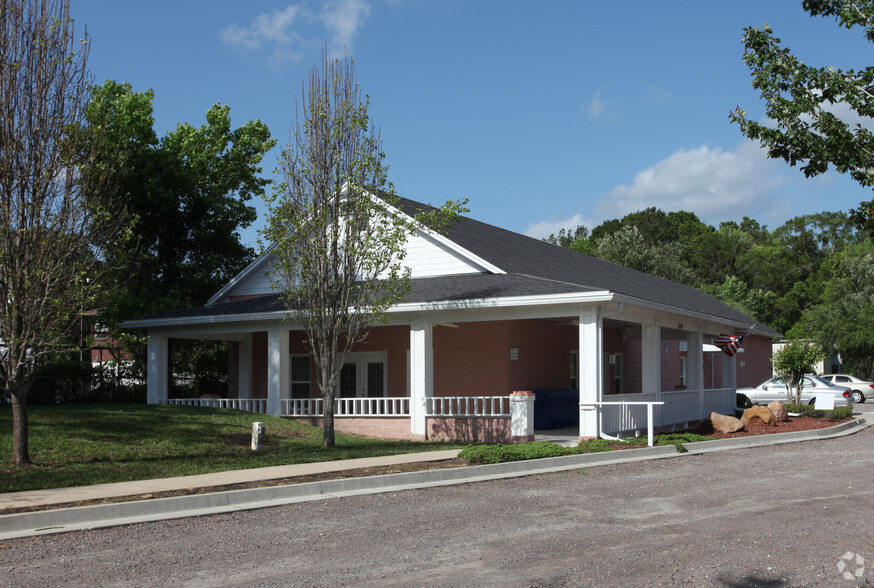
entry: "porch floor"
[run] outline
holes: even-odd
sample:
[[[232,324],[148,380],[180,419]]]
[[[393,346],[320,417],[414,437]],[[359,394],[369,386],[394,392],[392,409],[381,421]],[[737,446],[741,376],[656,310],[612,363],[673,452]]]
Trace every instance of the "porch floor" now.
[[[579,442],[579,426],[558,429],[540,430],[534,430],[535,441],[548,441],[566,447],[571,447],[576,446]]]

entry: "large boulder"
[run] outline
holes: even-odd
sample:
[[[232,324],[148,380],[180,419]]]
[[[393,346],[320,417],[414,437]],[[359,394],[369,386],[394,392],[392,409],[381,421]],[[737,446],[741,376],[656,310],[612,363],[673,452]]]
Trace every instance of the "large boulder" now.
[[[754,406],[745,410],[740,420],[747,426],[752,423],[762,423],[766,425],[775,425],[776,419],[774,415],[767,407],[761,406]]]
[[[744,429],[744,423],[739,419],[733,416],[722,415],[713,411],[709,418],[715,431],[726,433],[733,433]]]
[[[767,407],[771,412],[774,416],[777,422],[784,422],[788,421],[788,411],[785,405],[781,402],[776,400],[767,405]]]

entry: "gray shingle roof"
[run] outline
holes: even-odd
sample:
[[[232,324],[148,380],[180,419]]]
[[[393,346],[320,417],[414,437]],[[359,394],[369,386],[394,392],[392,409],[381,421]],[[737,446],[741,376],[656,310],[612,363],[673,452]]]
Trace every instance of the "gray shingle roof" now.
[[[605,291],[651,303],[714,317],[741,324],[755,324],[758,332],[777,335],[775,331],[697,289],[681,285],[462,216],[459,220],[448,228],[447,238],[502,270],[507,274],[471,274],[413,279],[406,302],[415,303],[580,293]],[[151,319],[198,317],[278,312],[286,308],[276,294],[263,297],[217,304],[145,317]],[[408,214],[425,205],[401,198],[400,207]]]

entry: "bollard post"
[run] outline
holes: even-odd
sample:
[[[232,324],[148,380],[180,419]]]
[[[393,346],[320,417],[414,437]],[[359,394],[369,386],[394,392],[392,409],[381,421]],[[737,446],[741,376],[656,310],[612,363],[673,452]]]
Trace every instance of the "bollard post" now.
[[[252,422],[252,432],[251,449],[254,451],[260,451],[262,447],[263,438],[265,434],[265,426],[263,422]]]

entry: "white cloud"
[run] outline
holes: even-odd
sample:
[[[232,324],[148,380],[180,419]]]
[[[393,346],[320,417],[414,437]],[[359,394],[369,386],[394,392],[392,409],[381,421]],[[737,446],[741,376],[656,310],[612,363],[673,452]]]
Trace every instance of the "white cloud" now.
[[[670,91],[655,84],[651,84],[648,94],[648,99],[653,102],[662,103],[670,102],[672,100],[673,96]]]
[[[303,50],[328,44],[330,57],[341,58],[346,50],[351,50],[353,42],[371,9],[365,0],[337,0],[326,4],[317,15],[299,5],[289,5],[284,9],[258,15],[249,26],[231,25],[219,32],[220,39],[227,45],[249,51],[269,50],[272,65],[279,65],[288,60],[301,59]]]
[[[249,50],[258,50],[264,47],[272,48],[271,62],[280,63],[288,59],[295,59],[299,58],[292,49],[292,44],[299,39],[298,33],[293,32],[292,27],[301,10],[299,6],[290,5],[283,10],[275,10],[270,13],[261,14],[257,16],[251,25],[247,27],[241,27],[235,24],[229,26],[220,32],[220,38],[225,44]]]
[[[330,44],[330,49],[332,57],[342,57],[345,50],[351,51],[354,39],[363,23],[363,19],[370,14],[370,7],[362,0],[340,0],[326,5],[321,12],[320,16],[327,30],[333,34]]]
[[[589,102],[588,111],[590,118],[598,120],[603,113],[606,107],[605,103],[601,100],[602,88],[599,88]]]
[[[589,226],[590,223],[586,222],[581,214],[576,214],[568,219],[558,219],[551,221],[544,221],[537,223],[530,224],[528,228],[524,233],[527,236],[539,239],[543,239],[548,237],[553,234],[557,235],[561,229],[572,231],[581,225]]]
[[[705,222],[714,223],[730,219],[738,219],[745,215],[758,218],[776,213],[780,209],[785,209],[786,203],[775,195],[776,190],[790,181],[778,174],[779,163],[767,158],[766,153],[751,141],[743,141],[734,152],[721,149],[711,149],[705,146],[678,151],[652,166],[636,174],[631,185],[618,185],[598,203],[597,207],[600,218],[620,218],[626,214],[653,206],[666,211],[683,210],[693,212]]]

